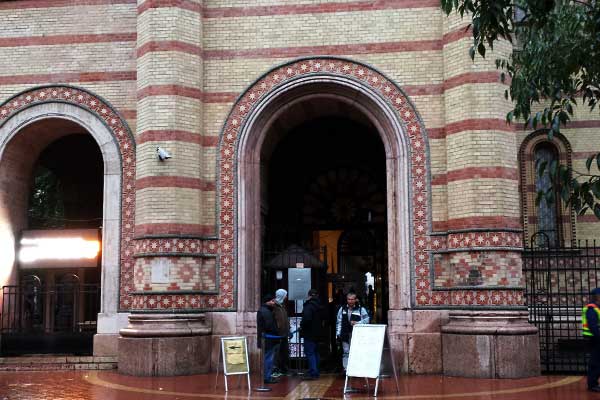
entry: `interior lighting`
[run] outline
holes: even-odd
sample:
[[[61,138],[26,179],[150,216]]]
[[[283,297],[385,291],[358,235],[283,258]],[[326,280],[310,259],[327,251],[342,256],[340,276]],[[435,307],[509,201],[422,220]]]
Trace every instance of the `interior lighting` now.
[[[97,240],[86,240],[80,237],[78,238],[23,238],[20,243],[21,247],[19,253],[19,261],[23,263],[30,263],[42,260],[65,260],[88,259],[93,259],[98,256],[100,249],[100,242]]]

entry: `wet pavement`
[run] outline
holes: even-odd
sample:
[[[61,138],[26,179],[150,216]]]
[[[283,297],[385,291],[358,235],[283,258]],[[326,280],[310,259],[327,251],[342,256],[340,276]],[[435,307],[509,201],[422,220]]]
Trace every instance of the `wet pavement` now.
[[[222,374],[215,388],[215,374],[165,378],[140,378],[121,375],[114,371],[78,371],[28,372],[0,372],[0,399],[22,400],[125,400],[222,399],[338,399],[343,398],[344,377],[337,375],[325,375],[315,381],[302,381],[296,377],[283,378],[280,383],[268,386],[274,390],[262,393],[247,390],[245,375],[238,388],[238,377],[229,377],[230,391],[225,395]],[[585,390],[585,379],[581,376],[544,376],[526,379],[506,380],[472,379],[416,375],[403,375],[399,377],[399,393],[397,393],[394,379],[383,379],[377,399],[508,399],[512,400],[557,399],[600,399],[600,393],[590,393]],[[345,398],[354,400],[371,398],[375,380],[371,380],[368,394],[364,379],[354,378],[351,383],[360,392],[346,395]],[[254,382],[258,382],[257,377],[252,377]]]

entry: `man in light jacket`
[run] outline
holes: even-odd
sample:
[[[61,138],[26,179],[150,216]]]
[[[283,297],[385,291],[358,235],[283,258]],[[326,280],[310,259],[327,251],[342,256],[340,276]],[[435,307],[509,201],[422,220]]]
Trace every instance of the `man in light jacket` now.
[[[366,309],[358,304],[356,293],[349,292],[346,297],[347,304],[341,307],[340,308],[337,315],[336,328],[336,338],[342,342],[343,355],[342,360],[344,371],[346,371],[353,327],[357,324],[369,324],[369,315]]]

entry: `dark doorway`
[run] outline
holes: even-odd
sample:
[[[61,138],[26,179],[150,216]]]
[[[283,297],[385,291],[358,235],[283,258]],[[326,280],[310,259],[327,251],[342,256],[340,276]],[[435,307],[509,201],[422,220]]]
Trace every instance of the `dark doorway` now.
[[[19,259],[19,278],[16,285],[3,287],[3,303],[1,331],[2,335],[1,352],[5,355],[43,353],[88,355],[92,353],[93,341],[100,304],[101,256],[97,255],[97,262],[78,264],[72,260],[64,261],[59,258],[52,258],[42,264]],[[61,127],[69,130],[67,134],[49,144],[41,153],[33,169],[27,212],[27,236],[34,236],[37,231],[41,237],[61,237],[70,232],[92,232],[93,239],[101,240],[101,229],[103,209],[103,190],[104,168],[101,152],[95,140],[76,124],[64,123]]]
[[[345,294],[351,290],[357,294],[361,302],[370,312],[374,322],[385,323],[389,303],[387,297],[388,276],[387,271],[386,159],[384,146],[375,127],[365,118],[337,114],[310,118],[290,129],[285,129],[286,121],[276,124],[265,146],[269,153],[263,153],[261,210],[263,223],[263,264],[262,287],[263,292],[284,288],[289,291],[286,270],[278,274],[268,266],[269,260],[293,246],[319,259],[323,266],[313,269],[313,286],[319,289],[322,301],[328,310],[327,320],[329,324],[321,348],[325,368],[329,365],[333,370],[338,364],[335,339],[335,317],[337,310],[345,301]],[[288,308],[291,316],[297,311],[291,303]],[[289,268],[296,268],[295,263],[290,262]]]

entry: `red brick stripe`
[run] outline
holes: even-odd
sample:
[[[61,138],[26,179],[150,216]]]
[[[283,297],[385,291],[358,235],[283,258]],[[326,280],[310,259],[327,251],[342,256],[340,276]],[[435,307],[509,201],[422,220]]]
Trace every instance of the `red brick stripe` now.
[[[465,131],[482,130],[487,130],[509,132],[514,132],[514,126],[507,124],[505,120],[501,119],[467,119],[446,125],[444,129],[446,136]]]
[[[441,128],[427,128],[427,131],[428,139],[445,139],[445,131],[443,127]]]
[[[573,129],[596,128],[600,128],[600,120],[577,120],[575,121],[571,121],[567,123],[567,125],[561,127],[562,130],[569,129]],[[515,130],[523,132],[524,131],[534,131],[531,126],[527,127],[522,123],[515,123]],[[541,126],[537,129],[542,129],[545,127]]]
[[[518,168],[512,168],[496,166],[491,166],[489,167],[468,167],[456,170],[448,171],[447,176],[448,182],[452,182],[471,179],[498,179],[519,180]]]
[[[583,215],[578,215],[577,218],[577,222],[592,223],[600,223],[600,220],[593,214],[587,214]]]
[[[140,224],[135,226],[135,236],[157,234],[178,234],[199,235],[204,236],[213,235],[217,232],[215,226],[211,225],[192,224],[170,223],[150,223],[146,224]]]
[[[32,46],[55,45],[65,45],[91,43],[122,42],[132,42],[136,41],[137,34],[135,32],[131,33],[115,33],[93,34],[80,34],[36,36],[18,37],[10,37],[0,38],[0,47],[17,47]]]
[[[483,71],[481,72],[472,72],[466,73],[451,77],[444,81],[443,89],[444,91],[463,85],[467,84],[490,83],[500,83],[500,73],[496,71]]]
[[[489,166],[491,167],[468,167],[456,170],[452,170],[447,173],[438,174],[432,177],[431,185],[445,185],[449,182],[453,182],[472,179],[504,179],[517,181],[519,177],[518,169],[514,168],[500,167]]]
[[[577,159],[578,160],[582,159],[586,159],[593,155],[598,155],[596,154],[600,153],[600,150],[597,151],[578,152],[574,152],[572,153],[573,159]]]
[[[406,85],[401,87],[407,95],[412,96],[438,95],[443,94],[444,88],[442,84],[427,84],[423,85]]]
[[[140,46],[137,50],[137,57],[139,58],[146,54],[150,52],[171,51],[175,51],[200,56],[202,55],[202,50],[200,46],[199,46],[184,42],[175,40],[168,41],[151,41],[147,42]]]
[[[0,76],[0,85],[21,84],[33,84],[56,83],[73,83],[119,81],[136,81],[136,71],[121,71],[119,72],[89,72],[67,73],[39,74],[16,75],[8,76]]]
[[[446,45],[452,42],[453,42],[466,38],[472,38],[472,33],[471,29],[462,28],[458,28],[457,30],[449,32],[443,35],[443,44]]]
[[[203,8],[203,16],[207,18],[262,16],[301,14],[333,13],[361,11],[371,11],[393,9],[418,8],[435,8],[439,7],[439,0],[380,0],[374,1],[358,1],[343,3],[300,4],[282,5],[262,6],[236,7]]]
[[[200,89],[187,87],[179,85],[151,85],[137,91],[137,96],[138,100],[151,96],[165,96],[169,95],[174,96],[178,96],[202,100],[202,92]]]
[[[233,59],[276,58],[280,58],[306,56],[312,56],[316,54],[341,55],[356,54],[370,54],[438,50],[442,50],[442,43],[438,40],[423,40],[421,41],[405,41],[374,43],[348,44],[342,45],[304,46],[272,48],[225,50],[226,49],[204,50],[203,55],[203,59],[222,59],[226,60]]]
[[[443,173],[442,173],[440,174],[439,174],[432,176],[431,183],[432,186],[442,186],[447,184],[447,174]]]
[[[500,83],[500,74],[495,71],[485,71],[481,72],[471,72],[458,75],[445,80],[442,84],[407,85],[403,86],[403,90],[410,96],[435,95],[441,95],[447,90],[463,85],[468,84],[491,83]]]
[[[520,218],[516,217],[492,216],[481,216],[477,217],[469,217],[453,219],[446,221],[433,221],[433,227],[434,231],[438,231],[472,229],[522,229],[522,224]]]
[[[238,93],[234,92],[204,92],[202,98],[204,103],[229,103],[234,101],[238,98]]]
[[[41,8],[67,7],[71,8],[75,6],[91,6],[102,5],[125,4],[137,4],[137,0],[78,0],[75,2],[72,0],[22,0],[20,1],[6,1],[0,2],[0,10],[20,9]]]
[[[218,144],[219,138],[215,136],[203,136],[193,132],[177,130],[149,130],[140,133],[137,137],[137,144],[154,141],[156,142],[163,141],[178,141],[198,144],[205,147],[216,147]]]
[[[123,117],[128,120],[133,120],[137,119],[137,111],[135,110],[118,110]]]
[[[136,182],[136,190],[147,188],[165,187],[176,188],[184,188],[195,189],[203,191],[215,191],[215,183],[211,181],[205,181],[199,178],[195,178],[176,176],[151,176],[137,179]]]
[[[185,97],[198,99],[205,103],[229,103],[234,101],[238,95],[236,92],[216,92],[208,93],[196,88],[192,88],[179,85],[151,85],[137,91],[138,100],[146,97],[168,95]]]
[[[136,8],[139,15],[150,9],[163,8],[179,8],[198,13],[202,13],[202,8],[200,4],[187,0],[146,0]]]

